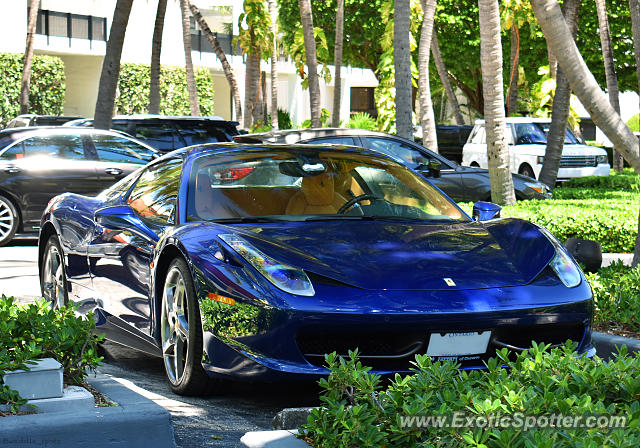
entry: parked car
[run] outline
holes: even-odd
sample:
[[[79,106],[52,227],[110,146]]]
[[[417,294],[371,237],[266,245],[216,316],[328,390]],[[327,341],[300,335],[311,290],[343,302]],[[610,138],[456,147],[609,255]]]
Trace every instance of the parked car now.
[[[510,152],[511,172],[538,179],[543,164],[547,141],[547,135],[551,120],[546,118],[508,117],[505,136]],[[567,130],[558,175],[558,180],[565,180],[576,177],[595,176],[609,176],[610,168],[606,151],[601,148],[581,144],[569,128]],[[486,136],[484,120],[478,120],[463,150],[463,165],[488,168]]]
[[[181,394],[196,394],[223,386],[222,379],[316,379],[329,373],[324,366],[324,354],[358,348],[362,362],[380,374],[407,373],[416,354],[428,354],[435,360],[454,360],[464,368],[484,368],[486,360],[502,347],[521,352],[534,341],[559,346],[569,339],[577,342],[578,353],[595,354],[591,343],[592,293],[585,276],[563,246],[545,229],[519,219],[498,219],[500,206],[478,202],[474,208],[475,220],[417,173],[385,155],[360,148],[325,145],[238,145],[218,143],[179,149],[155,161],[95,197],[67,193],[53,199],[42,216],[38,261],[43,295],[57,307],[73,299],[81,312],[94,311],[98,328],[107,338],[161,357],[172,391]]]
[[[316,144],[323,143],[353,145],[381,152],[392,157],[424,175],[435,185],[456,201],[483,201],[491,199],[491,190],[488,170],[479,168],[463,167],[439,155],[416,143],[400,137],[379,132],[359,129],[325,128],[312,129],[286,130],[255,134],[241,135],[234,137],[234,141],[249,143],[303,143]],[[531,178],[519,175],[512,175],[517,199],[543,199],[551,197],[551,191],[548,186]]]
[[[124,132],[153,147],[159,151],[165,153],[182,147],[205,143],[218,142],[227,142],[232,141],[233,136],[238,135],[237,122],[224,120],[220,117],[144,115],[122,115],[112,118],[112,129]],[[93,126],[93,119],[86,119],[82,120],[75,120],[66,124],[68,126],[76,126],[89,127]]]
[[[134,139],[115,132],[57,127],[30,127],[0,131],[0,245],[8,244],[17,232],[38,232],[41,214],[52,197],[65,192],[73,192],[88,195],[95,195],[157,156],[157,152],[152,148]]]
[[[13,119],[7,124],[6,129],[21,127],[42,126],[58,126],[70,121],[71,120],[83,119],[83,117],[75,116],[61,116],[49,115],[27,114],[22,114]]]

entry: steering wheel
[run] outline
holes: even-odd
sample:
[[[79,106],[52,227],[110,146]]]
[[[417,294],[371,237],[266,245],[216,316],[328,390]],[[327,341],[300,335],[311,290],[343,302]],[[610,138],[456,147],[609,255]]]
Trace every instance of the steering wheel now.
[[[363,194],[353,198],[349,200],[338,209],[337,214],[344,214],[346,211],[357,203],[366,200],[374,201],[385,200],[372,194]]]

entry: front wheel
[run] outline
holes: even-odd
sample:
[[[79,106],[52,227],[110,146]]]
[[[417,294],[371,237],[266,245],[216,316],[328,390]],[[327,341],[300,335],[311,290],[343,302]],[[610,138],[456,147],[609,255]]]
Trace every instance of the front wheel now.
[[[12,202],[4,196],[0,195],[0,246],[3,246],[12,240],[19,226],[19,217],[16,209]]]
[[[182,395],[200,395],[208,392],[211,385],[211,381],[202,367],[203,341],[199,310],[197,305],[195,290],[188,266],[182,258],[176,258],[169,266],[164,283],[161,310],[161,321],[160,325],[162,352],[166,374],[173,392]]]
[[[519,170],[519,174],[535,179],[536,177],[534,172],[532,168],[527,164],[523,164],[520,168]]]
[[[68,295],[65,270],[64,265],[63,253],[57,235],[51,235],[47,241],[45,248],[42,266],[40,275],[42,296],[51,303],[52,309],[60,309],[68,303]]]

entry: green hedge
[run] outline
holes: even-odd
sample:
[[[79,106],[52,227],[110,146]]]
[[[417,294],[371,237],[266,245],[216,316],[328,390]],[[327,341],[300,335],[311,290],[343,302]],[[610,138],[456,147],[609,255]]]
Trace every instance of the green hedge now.
[[[150,66],[144,64],[122,63],[118,86],[118,95],[115,102],[118,114],[136,114],[148,112],[150,76]],[[184,67],[176,67],[162,66],[160,78],[160,94],[161,98],[160,113],[166,115],[190,115],[190,110],[185,71]],[[213,83],[210,71],[205,68],[196,68],[195,73],[201,115],[214,115],[214,92]]]
[[[59,310],[52,310],[49,302],[42,300],[29,305],[16,303],[12,297],[7,298],[3,295],[0,299],[0,404],[10,404],[14,413],[25,401],[16,392],[3,385],[1,378],[6,371],[27,368],[32,360],[50,357],[61,363],[64,369],[64,380],[66,384],[81,384],[90,370],[95,370],[102,358],[97,355],[97,345],[103,338],[94,334],[95,321],[91,315],[86,318],[76,316],[75,307],[70,305]]]
[[[619,334],[626,334],[637,337],[640,333],[640,267],[633,269],[617,261],[610,266],[602,268],[596,273],[587,275],[593,290],[595,307],[594,318],[594,326],[597,330]]]
[[[57,115],[62,115],[65,97],[65,81],[64,64],[60,58],[54,56],[34,55],[32,67],[30,89],[30,113]],[[19,101],[24,54],[0,53],[0,103],[0,126],[4,126],[12,119],[19,115],[20,109]]]
[[[415,374],[403,377],[397,375],[384,389],[380,376],[369,374],[352,353],[348,361],[331,354],[326,357],[331,373],[328,379],[320,379],[323,407],[313,410],[301,434],[313,446],[326,448],[341,447],[522,447],[530,448],[575,447],[640,447],[640,404],[640,357],[628,357],[624,349],[612,362],[576,356],[572,349],[576,345],[568,344],[563,348],[549,350],[537,345],[510,360],[505,348],[489,361],[487,370],[460,371],[454,362],[433,362],[425,355],[416,355]],[[566,416],[598,416],[613,415],[627,418],[626,424],[616,430],[599,427],[562,429],[547,426],[534,428],[496,427],[496,417],[518,418],[519,414],[529,416],[547,416],[560,414]],[[440,427],[424,424],[421,428],[417,416],[448,416],[450,420],[454,412],[462,414],[462,427]],[[466,417],[477,423],[475,428],[470,428]],[[493,427],[487,427],[492,417]]]

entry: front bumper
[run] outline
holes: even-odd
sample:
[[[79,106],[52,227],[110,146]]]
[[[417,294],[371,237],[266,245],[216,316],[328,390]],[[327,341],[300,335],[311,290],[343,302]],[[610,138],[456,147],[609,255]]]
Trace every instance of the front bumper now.
[[[604,163],[593,167],[569,168],[560,168],[558,171],[558,180],[564,180],[572,178],[584,177],[591,176],[608,176],[610,173],[610,167],[608,163]]]

